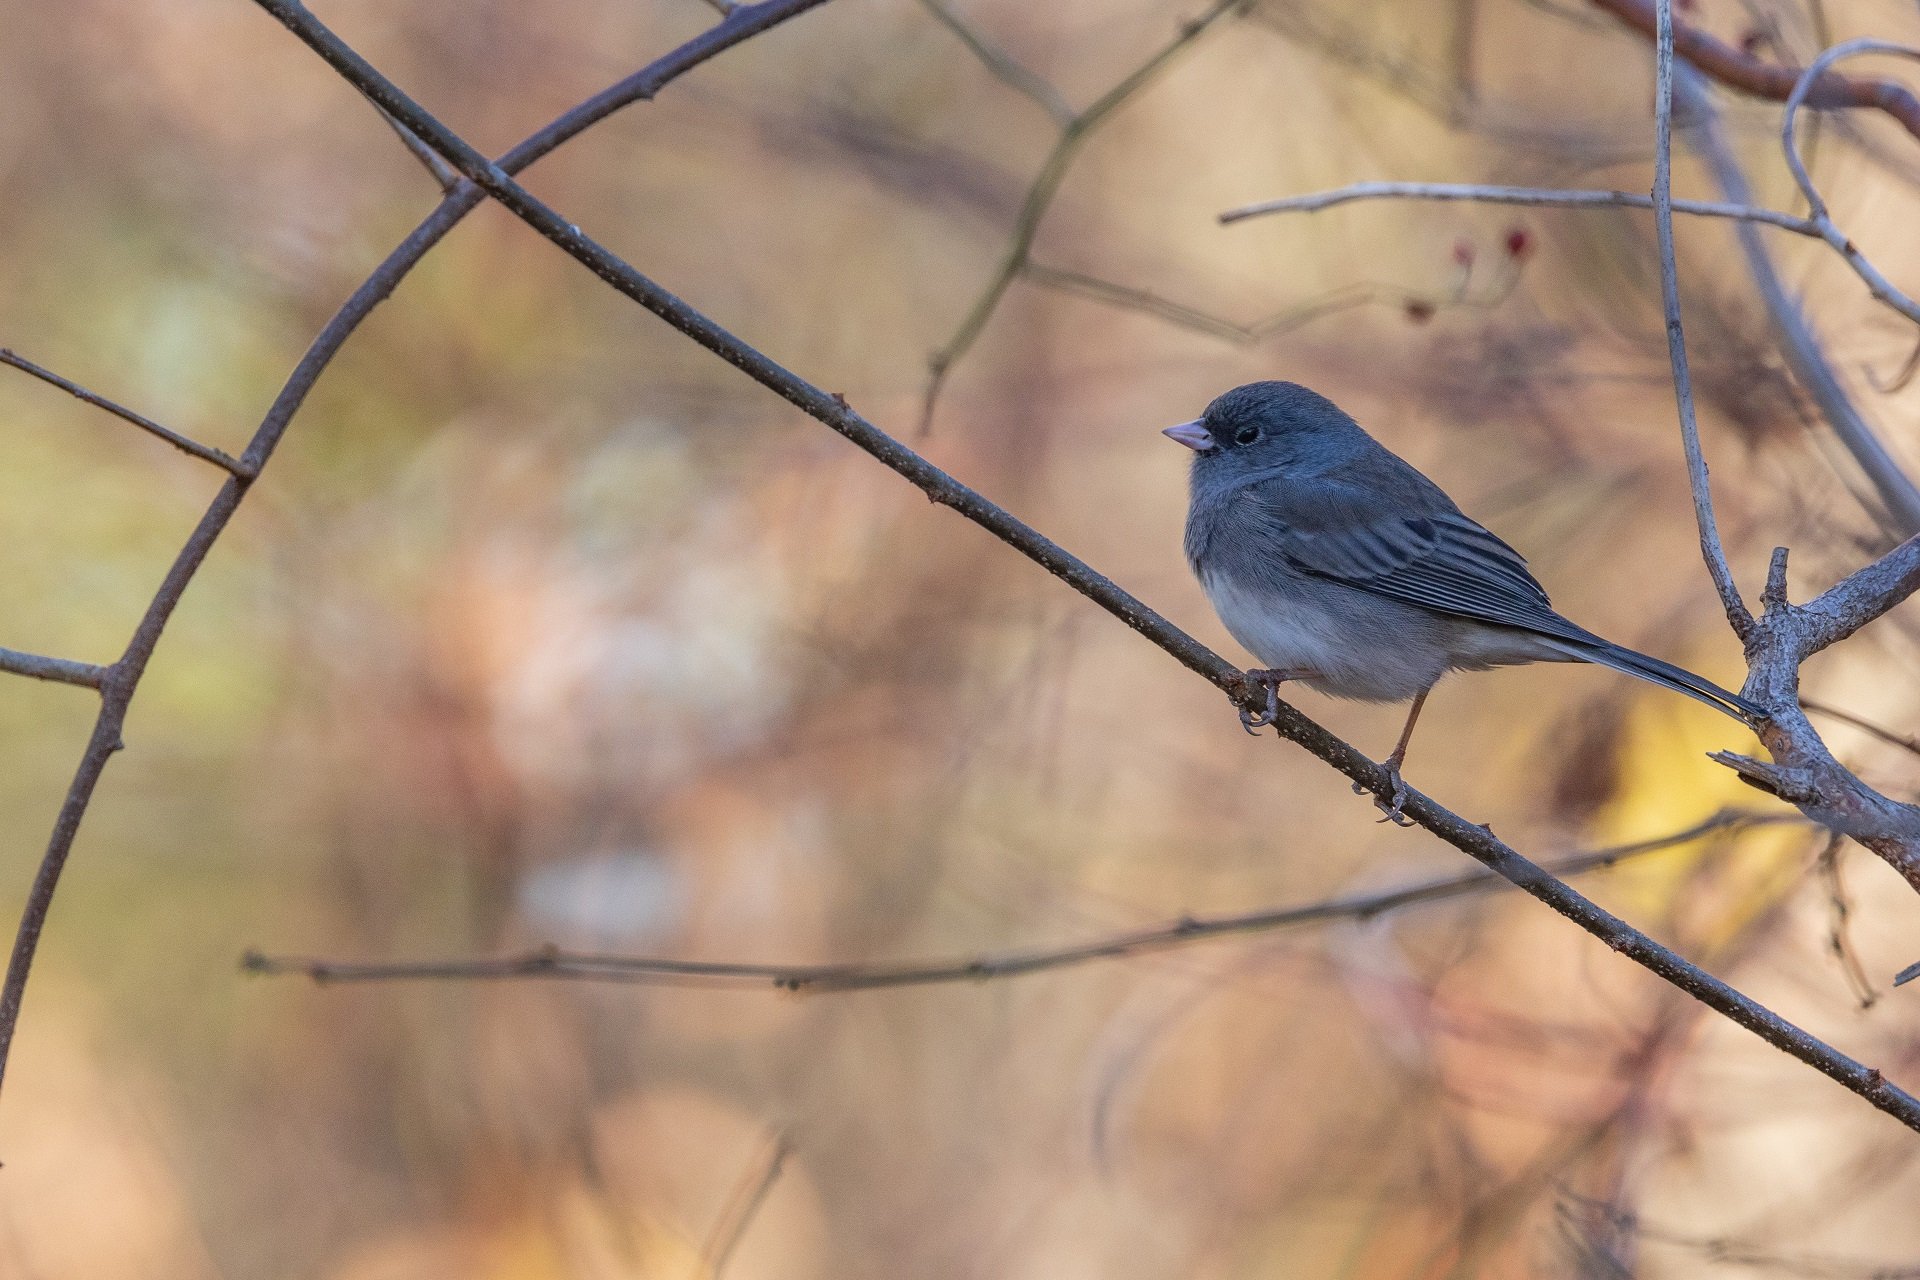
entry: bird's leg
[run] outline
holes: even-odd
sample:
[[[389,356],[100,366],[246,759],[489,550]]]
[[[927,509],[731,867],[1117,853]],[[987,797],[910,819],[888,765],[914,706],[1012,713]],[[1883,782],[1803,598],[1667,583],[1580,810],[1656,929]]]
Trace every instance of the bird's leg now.
[[[1266,690],[1266,705],[1262,712],[1253,712],[1241,707],[1239,713],[1243,729],[1251,736],[1258,736],[1258,730],[1275,722],[1278,717],[1278,689],[1281,683],[1309,673],[1296,669],[1249,669],[1244,674],[1247,683]]]
[[[1404,816],[1402,810],[1409,794],[1400,773],[1415,725],[1432,685],[1414,697],[1407,719],[1395,748],[1382,765],[1394,785],[1390,804],[1376,798],[1376,803],[1383,811],[1383,821],[1392,821],[1397,825],[1406,826],[1411,824]]]

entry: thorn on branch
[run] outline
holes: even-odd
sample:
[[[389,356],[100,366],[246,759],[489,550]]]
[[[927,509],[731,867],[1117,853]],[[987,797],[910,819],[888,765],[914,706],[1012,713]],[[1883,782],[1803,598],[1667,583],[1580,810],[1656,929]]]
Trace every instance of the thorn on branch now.
[[[1786,546],[1778,546],[1773,550],[1766,582],[1761,598],[1764,612],[1770,615],[1787,610],[1790,606],[1787,595],[1787,574],[1789,550]]]
[[[1817,805],[1822,799],[1821,793],[1796,772],[1728,750],[1708,753],[1709,758],[1733,770],[1740,779],[1748,785],[1796,806]]]

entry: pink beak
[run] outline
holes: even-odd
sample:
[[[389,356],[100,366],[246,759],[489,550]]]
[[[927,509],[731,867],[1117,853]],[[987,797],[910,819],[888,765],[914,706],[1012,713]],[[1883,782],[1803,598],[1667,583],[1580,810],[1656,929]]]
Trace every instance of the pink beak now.
[[[1214,441],[1201,420],[1195,420],[1164,429],[1163,434],[1194,451],[1205,451],[1214,447]]]

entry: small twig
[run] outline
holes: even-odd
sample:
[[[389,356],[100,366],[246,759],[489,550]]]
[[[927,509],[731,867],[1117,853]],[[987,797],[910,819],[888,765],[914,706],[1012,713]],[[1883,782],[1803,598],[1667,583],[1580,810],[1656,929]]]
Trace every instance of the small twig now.
[[[991,74],[1038,105],[1063,129],[1072,127],[1078,113],[1055,86],[1020,63],[1004,50],[990,42],[981,32],[943,0],[919,0],[923,7],[962,41]]]
[[[1845,837],[1837,833],[1829,836],[1818,857],[1818,867],[1828,890],[1829,906],[1829,947],[1861,1009],[1870,1009],[1877,1001],[1878,995],[1851,945],[1850,930],[1851,903],[1845,888],[1840,859]]]
[[[1822,235],[1868,283],[1875,296],[1883,300],[1902,299],[1911,307],[1913,301],[1889,282],[1835,225],[1824,199],[1812,179],[1799,150],[1796,136],[1798,113],[1803,105],[1831,105],[1812,98],[1830,65],[1845,58],[1874,53],[1920,60],[1920,49],[1875,39],[1856,39],[1828,48],[1800,75],[1786,99],[1781,128],[1782,148],[1789,168],[1809,208],[1809,217],[1822,226]]]
[[[1870,366],[1863,366],[1864,375],[1875,391],[1884,395],[1893,394],[1905,389],[1920,370],[1920,339],[1916,341],[1894,374],[1889,378],[1882,377]]]
[[[1910,736],[1903,736],[1852,713],[1814,700],[1802,697],[1801,704],[1803,710],[1828,717],[1857,728],[1886,743],[1899,747],[1914,755],[1920,755],[1920,740]]]
[[[1655,175],[1652,193],[1661,276],[1663,308],[1680,425],[1702,554],[1732,628],[1743,641],[1753,634],[1754,620],[1744,603],[1727,562],[1716,521],[1707,468],[1700,441],[1681,316],[1674,238],[1671,186],[1674,57],[1671,0],[1658,0]]]
[[[242,463],[220,450],[193,440],[24,358],[7,348],[0,348],[0,364],[9,365],[62,390],[84,402],[106,411],[162,440],[183,452],[222,469],[239,478],[250,479],[253,473]]]
[[[913,961],[880,965],[792,965],[686,961],[585,954],[550,947],[507,958],[393,963],[357,963],[248,953],[241,962],[247,972],[273,976],[300,975],[324,983],[412,980],[547,978],[780,990],[801,993],[840,992],[1006,979],[1102,961],[1133,958],[1233,936],[1257,934],[1344,919],[1370,919],[1414,905],[1431,903],[1507,886],[1506,879],[1487,869],[1475,869],[1391,890],[1333,898],[1310,904],[1213,917],[1186,916],[1168,924],[1068,946],[982,954],[960,959]],[[1801,820],[1787,815],[1727,809],[1683,830],[1654,838],[1586,852],[1541,865],[1546,872],[1562,879],[1701,840],[1705,837]]]
[[[1820,226],[1820,236],[1842,256],[1876,296],[1914,320],[1920,307],[1883,275],[1836,224],[1801,154],[1795,132],[1799,126],[1799,109],[1804,106],[1831,106],[1811,99],[1827,68],[1844,58],[1859,58],[1860,54],[1890,54],[1896,58],[1920,58],[1920,50],[1882,40],[1847,40],[1817,57],[1793,84],[1786,109],[1780,118],[1780,149],[1784,153],[1795,184],[1807,201],[1807,216]]]
[[[1316,212],[1347,203],[1388,199],[1442,202],[1466,202],[1529,207],[1655,209],[1651,195],[1617,190],[1535,188],[1488,184],[1388,181],[1359,182],[1324,191],[1254,203],[1221,213],[1218,218],[1223,225],[1275,213]],[[1672,202],[1674,212],[1698,216],[1761,222],[1804,236],[1819,238],[1818,226],[1810,219],[1774,210],[1743,204],[1677,199]]]
[[[702,1253],[705,1262],[701,1275],[707,1280],[721,1280],[732,1257],[783,1171],[785,1163],[794,1150],[787,1133],[778,1133],[774,1137],[765,1157],[757,1169],[750,1171],[750,1180],[743,1180],[724,1208]]]
[[[1510,270],[1495,290],[1478,295],[1468,293],[1471,277],[1464,268],[1454,288],[1444,295],[1425,295],[1394,284],[1362,281],[1340,286],[1312,299],[1245,324],[1173,301],[1155,293],[1082,273],[1029,262],[1021,274],[1030,283],[1123,309],[1152,315],[1176,326],[1231,342],[1245,344],[1277,336],[1335,314],[1365,306],[1392,305],[1421,322],[1450,307],[1492,308],[1504,301],[1519,277],[1519,270]]]
[[[109,669],[94,664],[45,656],[0,647],[0,672],[49,681],[99,689],[107,677]]]
[[[460,175],[456,171],[401,124],[390,115],[373,104],[376,111],[405,147],[427,170],[439,186],[443,195],[451,193],[460,181]]]

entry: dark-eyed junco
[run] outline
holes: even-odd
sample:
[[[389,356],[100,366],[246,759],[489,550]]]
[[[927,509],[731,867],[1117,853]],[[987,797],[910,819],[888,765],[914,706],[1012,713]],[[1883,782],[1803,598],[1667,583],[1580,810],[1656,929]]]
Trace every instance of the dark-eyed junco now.
[[[1766,718],[1764,709],[1681,668],[1612,643],[1558,615],[1517,551],[1463,513],[1437,485],[1374,440],[1335,404],[1307,388],[1287,382],[1258,382],[1222,394],[1195,420],[1164,431],[1194,451],[1185,551],[1214,608],[1232,635],[1270,669],[1248,673],[1270,692],[1267,716],[1242,715],[1250,731],[1271,720],[1279,683],[1292,679],[1337,697],[1379,702],[1413,700],[1405,727],[1385,766],[1396,779],[1425,697],[1445,673],[1543,661],[1595,662],[1692,697],[1747,723]],[[1401,788],[1388,815],[1397,818]]]

